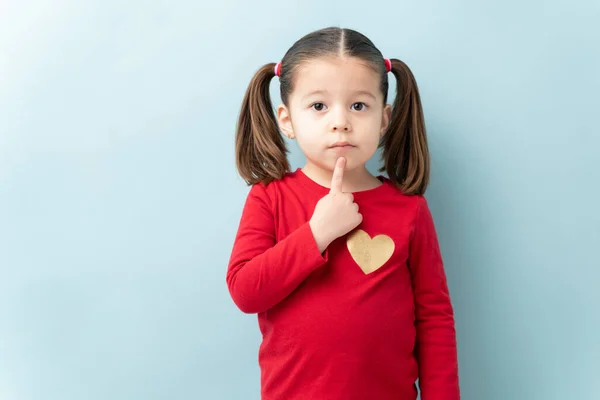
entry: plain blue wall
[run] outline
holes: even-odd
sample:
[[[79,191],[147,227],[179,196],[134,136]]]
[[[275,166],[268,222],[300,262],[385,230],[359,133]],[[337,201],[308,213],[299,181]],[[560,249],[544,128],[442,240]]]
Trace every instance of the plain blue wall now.
[[[259,399],[258,347],[260,338],[255,315],[243,315],[232,303],[225,284],[226,265],[247,189],[235,172],[233,149],[235,121],[247,83],[260,65],[278,61],[295,40],[313,30],[332,25],[358,29],[371,38],[386,57],[402,58],[412,69],[420,86],[432,156],[432,182],[427,194],[437,226],[456,314],[462,393],[465,400],[555,400],[600,398],[600,216],[600,140],[598,119],[600,80],[599,2],[455,2],[357,1],[247,2],[226,0],[203,5],[195,1],[31,1],[0,1],[0,400]],[[303,157],[293,143],[292,166],[302,166]],[[271,87],[278,102],[278,82]]]

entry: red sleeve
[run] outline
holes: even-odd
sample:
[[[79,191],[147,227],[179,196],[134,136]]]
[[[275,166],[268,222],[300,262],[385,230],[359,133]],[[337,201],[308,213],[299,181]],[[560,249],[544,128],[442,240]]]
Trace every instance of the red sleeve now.
[[[240,310],[246,313],[259,313],[272,307],[284,299],[312,272],[327,262],[328,250],[320,253],[308,221],[280,241],[276,243],[275,220],[265,186],[256,183],[250,190],[244,206],[229,262],[226,277],[228,288],[233,300]]]
[[[446,277],[433,219],[424,195],[419,197],[413,233],[410,245],[409,264],[411,271],[415,296],[416,318],[415,322],[417,335],[416,342],[416,355],[419,365],[419,384],[422,400],[460,400],[456,336],[453,307],[451,303]]]

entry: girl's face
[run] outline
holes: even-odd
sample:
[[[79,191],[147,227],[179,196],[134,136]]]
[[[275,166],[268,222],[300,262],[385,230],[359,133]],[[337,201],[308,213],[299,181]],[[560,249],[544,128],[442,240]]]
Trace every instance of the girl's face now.
[[[379,87],[380,79],[377,73],[365,65],[357,58],[318,58],[302,65],[296,72],[293,91],[289,97],[289,107],[280,104],[277,111],[280,128],[285,135],[296,139],[307,160],[307,164],[325,171],[333,171],[337,159],[341,156],[346,156],[346,170],[362,168],[377,150],[379,141],[388,126],[391,115],[391,108],[389,104],[384,107],[382,94]]]

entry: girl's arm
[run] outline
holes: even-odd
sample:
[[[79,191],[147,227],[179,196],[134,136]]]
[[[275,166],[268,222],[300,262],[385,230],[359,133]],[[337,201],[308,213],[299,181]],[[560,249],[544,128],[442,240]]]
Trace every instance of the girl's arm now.
[[[259,313],[273,307],[285,298],[312,272],[326,263],[328,258],[328,250],[320,252],[308,221],[281,241],[276,243],[274,218],[267,193],[263,185],[255,183],[250,190],[244,207],[229,262],[226,278],[228,288],[233,300],[240,310],[246,313]]]
[[[441,254],[433,220],[425,197],[418,195],[418,207],[416,213],[413,233],[410,245],[409,264],[411,271],[415,296],[416,328],[417,335],[416,342],[416,355],[419,365],[419,383],[422,400],[460,400],[456,338],[454,316]]]

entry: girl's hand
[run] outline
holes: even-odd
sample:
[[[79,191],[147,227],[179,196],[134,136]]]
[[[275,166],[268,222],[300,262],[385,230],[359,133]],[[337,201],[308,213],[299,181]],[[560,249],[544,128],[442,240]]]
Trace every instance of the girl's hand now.
[[[313,214],[309,222],[312,232],[320,251],[323,252],[332,241],[341,236],[349,232],[361,223],[362,219],[362,215],[358,212],[358,206],[354,201],[354,196],[350,193],[342,193],[343,174],[346,162],[345,157],[339,157],[336,163],[333,174],[330,192],[318,201]]]

